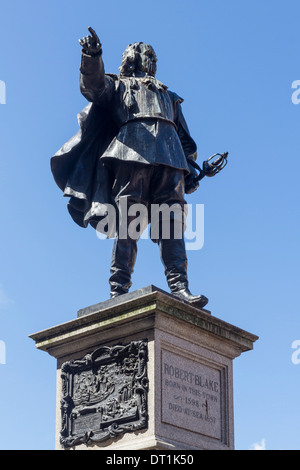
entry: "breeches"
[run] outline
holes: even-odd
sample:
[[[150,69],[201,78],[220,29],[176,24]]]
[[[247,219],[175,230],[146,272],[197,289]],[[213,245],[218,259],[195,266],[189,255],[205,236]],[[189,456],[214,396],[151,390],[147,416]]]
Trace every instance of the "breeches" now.
[[[137,252],[137,241],[146,225],[151,222],[151,237],[153,241],[158,243],[166,277],[172,291],[188,284],[186,275],[187,263],[183,234],[184,228],[185,203],[184,196],[184,171],[165,166],[154,166],[125,162],[115,161],[113,166],[115,179],[111,194],[118,209],[117,231],[112,251],[110,284],[112,293],[126,293],[131,285],[131,276],[134,268]],[[136,217],[136,211],[141,212],[145,211],[143,217]],[[153,211],[154,205],[159,210]],[[161,211],[163,205],[165,210]]]
[[[154,166],[131,162],[124,162],[116,159],[112,163],[112,168],[114,175],[114,183],[112,189],[112,197],[118,209],[118,215],[119,219],[117,224],[119,237],[124,238],[129,235],[132,238],[138,239],[140,235],[147,225],[151,222],[151,237],[154,242],[163,237],[168,238],[172,237],[179,238],[184,229],[185,213],[186,202],[184,198],[185,188],[184,171],[172,167],[161,165]],[[127,231],[131,224],[131,231]]]

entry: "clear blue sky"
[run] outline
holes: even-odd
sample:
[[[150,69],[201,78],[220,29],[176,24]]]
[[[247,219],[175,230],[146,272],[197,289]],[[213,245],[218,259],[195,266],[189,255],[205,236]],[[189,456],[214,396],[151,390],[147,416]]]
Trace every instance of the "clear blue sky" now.
[[[217,0],[156,0],[140,2],[116,0],[112,2],[65,0],[25,1],[2,2],[0,14],[0,79],[6,84],[6,104],[0,104],[0,212],[1,216],[0,341],[6,345],[6,364],[0,364],[0,449],[54,449],[56,368],[55,359],[37,350],[29,334],[74,319],[78,309],[107,299],[111,241],[99,240],[92,229],[80,229],[71,219],[66,209],[66,201],[52,179],[49,163],[51,157],[77,130],[76,115],[87,103],[78,90],[80,52],[78,38],[87,35],[87,26],[93,26],[102,40],[106,72],[118,73],[122,52],[129,43],[140,41],[152,44],[159,59],[157,77],[185,99],[183,109],[192,134],[197,143],[200,163],[215,152],[230,151],[230,163],[221,175],[203,181],[199,190],[187,199],[190,204],[202,203],[205,208],[205,243],[200,251],[189,251],[189,273],[191,290],[209,296],[211,314],[261,337],[252,350],[234,361],[234,393],[236,449],[248,450],[256,443],[269,450],[287,449],[300,450],[299,428],[300,416],[299,402],[300,366],[292,362],[292,343],[300,338],[299,305],[299,188],[300,106],[292,103],[292,82],[300,79],[299,52],[299,1]],[[133,282],[133,289],[153,284],[167,288],[156,245],[141,240]]]

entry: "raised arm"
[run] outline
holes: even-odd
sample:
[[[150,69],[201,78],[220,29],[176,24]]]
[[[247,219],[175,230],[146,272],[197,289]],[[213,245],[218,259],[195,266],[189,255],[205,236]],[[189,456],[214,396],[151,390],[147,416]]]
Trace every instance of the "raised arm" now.
[[[84,97],[89,101],[99,103],[104,92],[106,83],[105,76],[104,66],[102,58],[102,47],[99,39],[95,31],[90,26],[88,29],[91,34],[78,41],[82,47],[80,71],[80,90]]]

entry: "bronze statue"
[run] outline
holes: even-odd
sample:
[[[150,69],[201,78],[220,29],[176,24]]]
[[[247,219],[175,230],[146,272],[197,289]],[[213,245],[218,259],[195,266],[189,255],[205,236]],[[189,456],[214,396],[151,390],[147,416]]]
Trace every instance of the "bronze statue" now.
[[[182,218],[174,217],[169,220],[171,227],[170,236],[164,237],[160,226],[152,240],[158,244],[170,291],[177,297],[201,308],[209,301],[204,295],[192,295],[188,288],[187,259],[183,234],[175,237],[175,225],[184,226],[185,193],[190,193],[197,189],[200,179],[205,175],[212,176],[224,166],[228,154],[222,154],[214,163],[205,162],[203,170],[196,164],[197,148],[190,134],[181,109],[182,98],[168,90],[167,86],[156,79],[157,57],[152,47],[141,42],[129,45],[124,52],[119,75],[105,74],[102,56],[102,48],[99,38],[93,29],[89,28],[90,34],[79,41],[82,47],[80,73],[80,91],[90,103],[79,115],[80,130],[51,158],[51,168],[56,182],[66,196],[70,197],[68,209],[75,222],[83,227],[91,226],[97,228],[107,213],[107,206],[112,205],[116,208],[118,222],[124,216],[121,202],[126,201],[127,211],[135,204],[143,204],[148,208],[152,205],[178,205]],[[112,298],[128,292],[137,254],[137,237],[121,236],[118,223],[113,234],[114,242],[112,253],[110,283]],[[126,213],[127,228],[133,218]]]

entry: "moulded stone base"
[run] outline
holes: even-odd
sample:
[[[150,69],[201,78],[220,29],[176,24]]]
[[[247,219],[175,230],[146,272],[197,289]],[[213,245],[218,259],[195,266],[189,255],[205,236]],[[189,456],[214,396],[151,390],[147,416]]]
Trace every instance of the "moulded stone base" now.
[[[243,352],[251,350],[258,337],[212,316],[208,310],[200,310],[175,298],[171,295],[153,286],[148,287],[112,300],[106,301],[79,311],[76,318],[68,322],[29,336],[36,342],[36,348],[47,352],[57,359],[57,416],[56,449],[64,449],[60,439],[63,426],[61,404],[66,392],[61,366],[71,361],[82,361],[86,356],[101,348],[113,348],[117,345],[125,346],[132,342],[147,340],[147,372],[148,384],[146,396],[148,418],[146,427],[136,430],[131,430],[101,442],[78,443],[70,448],[84,450],[152,450],[156,449],[175,450],[234,450],[233,380],[232,371],[232,361]],[[95,414],[103,408],[100,403]],[[106,384],[113,379],[105,377]]]

